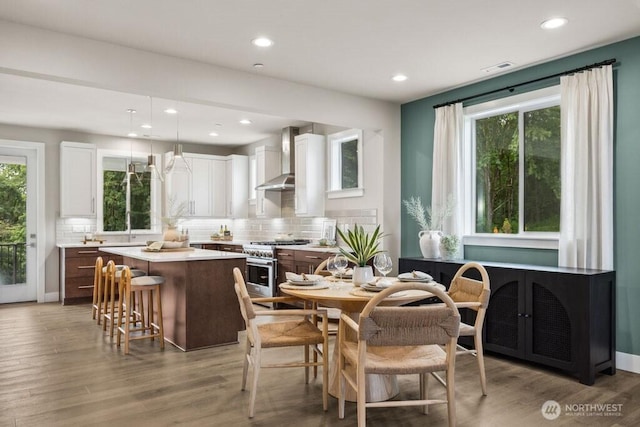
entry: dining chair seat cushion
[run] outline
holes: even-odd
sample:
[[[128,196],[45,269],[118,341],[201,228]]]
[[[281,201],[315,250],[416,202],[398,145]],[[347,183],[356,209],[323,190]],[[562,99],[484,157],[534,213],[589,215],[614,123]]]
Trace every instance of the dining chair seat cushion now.
[[[464,323],[460,323],[459,336],[474,336],[475,334],[475,328],[472,326]]]
[[[307,320],[289,321],[270,323],[257,325],[260,335],[263,348],[275,347],[309,345],[316,344],[322,344],[324,340],[322,333],[314,324]]]
[[[365,373],[370,374],[378,374],[397,375],[417,373],[427,373],[439,371],[447,369],[446,353],[439,345],[423,345],[419,346],[367,346],[367,356],[365,366]],[[358,344],[355,342],[346,342],[341,352],[349,362],[355,364],[358,358]]]
[[[161,276],[140,276],[131,279],[131,286],[149,286],[160,285],[165,282],[165,278]]]

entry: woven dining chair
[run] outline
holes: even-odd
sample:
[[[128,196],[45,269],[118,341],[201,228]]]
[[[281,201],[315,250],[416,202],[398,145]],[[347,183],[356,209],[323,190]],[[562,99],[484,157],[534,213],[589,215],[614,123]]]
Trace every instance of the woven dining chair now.
[[[339,392],[339,418],[344,419],[346,385],[352,387],[357,393],[357,419],[359,427],[366,426],[366,408],[410,406],[423,406],[423,413],[428,413],[428,406],[432,404],[446,403],[448,408],[448,419],[450,427],[456,425],[454,379],[456,346],[460,323],[460,317],[457,307],[448,295],[434,286],[424,283],[403,283],[385,289],[370,300],[360,314],[358,323],[346,314],[341,315],[338,335],[340,387]],[[366,402],[366,374],[402,375],[419,374],[420,399],[406,400],[391,400],[379,402]],[[444,304],[409,307],[398,307],[378,306],[384,299],[395,293],[414,289],[427,291],[442,300]],[[428,399],[428,382],[429,374],[437,371],[446,371],[446,399]],[[348,330],[353,330],[357,336],[356,343],[347,338]],[[349,365],[355,369],[348,369]]]
[[[483,352],[482,333],[485,316],[490,297],[490,282],[488,274],[485,268],[480,264],[476,262],[467,262],[456,273],[449,286],[448,294],[459,309],[467,308],[476,311],[475,323],[472,325],[462,322],[460,326],[460,336],[472,336],[474,340],[474,349],[468,349],[458,344],[457,347],[457,354],[468,354],[476,357],[479,371],[482,394],[487,395],[486,375],[485,370]],[[482,280],[478,280],[464,276],[465,272],[476,269]],[[442,382],[442,377],[437,377]]]
[[[322,366],[322,398],[324,411],[328,410],[328,331],[326,311],[310,309],[254,310],[253,302],[288,302],[299,301],[292,297],[250,298],[242,272],[236,266],[233,270],[235,283],[234,288],[239,301],[240,309],[246,325],[246,347],[245,358],[243,367],[242,390],[246,389],[249,367],[252,366],[252,383],[249,404],[249,418],[253,418],[255,410],[255,402],[259,377],[261,368],[280,368],[305,367],[305,382],[309,383],[309,367]],[[300,346],[304,347],[304,360],[269,364],[263,362],[263,350],[273,348],[291,347]],[[257,318],[261,316],[278,317],[284,316],[297,318],[294,320],[287,320],[264,323],[258,323]],[[310,319],[315,315],[322,315],[321,329],[317,327]],[[320,357],[320,361],[310,361],[310,349]]]

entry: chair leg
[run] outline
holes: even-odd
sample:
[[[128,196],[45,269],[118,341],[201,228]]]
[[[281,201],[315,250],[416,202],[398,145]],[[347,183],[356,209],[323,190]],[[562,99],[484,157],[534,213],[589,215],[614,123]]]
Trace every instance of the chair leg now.
[[[164,336],[163,321],[163,316],[161,298],[161,291],[159,287],[155,290],[157,301],[157,318],[156,323],[158,327],[158,331],[160,343],[160,348],[163,349],[165,348]],[[153,313],[153,307],[150,308],[150,313]]]
[[[328,341],[324,341],[322,349],[323,350],[322,355],[323,362],[322,366],[323,382],[322,386],[323,400],[323,410],[328,412],[328,384],[329,378],[328,373],[329,369],[328,354]]]
[[[124,299],[124,304],[127,306],[124,306],[122,311],[120,311],[120,315],[124,317],[125,327],[125,331],[124,335],[125,339],[124,348],[124,353],[125,355],[129,354],[130,335],[131,323],[131,318],[133,310],[131,302],[131,294],[130,290],[128,291],[124,291],[124,298],[120,297],[121,301]],[[118,323],[121,324],[121,318],[119,318]],[[123,303],[121,302],[121,306]]]
[[[251,355],[251,351],[252,347],[248,338],[246,341],[246,347],[244,360],[243,371],[242,384],[241,389],[243,392],[246,388],[247,378],[248,374],[249,360]]]
[[[253,369],[253,375],[252,388],[250,393],[249,412],[249,418],[254,418],[255,402],[258,382],[261,363],[260,349],[256,349],[254,360]]]
[[[427,400],[428,398],[428,384],[429,374],[420,374],[420,399],[423,400]],[[423,407],[423,414],[428,414],[429,410],[429,406],[430,405],[426,404]]]
[[[364,366],[358,364],[356,377],[357,375],[357,413],[358,427],[366,427],[366,383],[364,370]]]
[[[487,395],[486,382],[486,377],[485,370],[483,353],[482,338],[480,333],[476,333],[474,337],[474,343],[476,351],[476,355],[477,359],[481,385],[482,393],[485,397]]]
[[[109,334],[111,339],[114,335],[114,329],[117,313],[116,314],[115,299],[115,295],[112,291],[112,297],[110,301],[110,311],[111,319],[109,327],[110,329]],[[121,293],[119,293],[119,301],[122,302],[122,300]]]
[[[305,370],[305,384],[309,384],[309,365],[308,367],[309,361],[309,345],[305,345],[304,347],[304,351],[305,365],[306,363]]]
[[[95,313],[95,317],[97,325],[101,324],[103,297],[103,289],[104,285],[103,283],[99,283],[96,292]]]
[[[338,415],[339,419],[344,419],[345,400],[346,384],[346,380],[343,372],[345,368],[345,360],[340,353],[338,356],[338,374],[339,378],[338,401]],[[334,344],[339,346],[339,343]]]
[[[455,401],[454,371],[453,369],[446,370],[446,381],[447,385],[446,389],[448,414],[449,424],[450,427],[454,427],[456,424]]]

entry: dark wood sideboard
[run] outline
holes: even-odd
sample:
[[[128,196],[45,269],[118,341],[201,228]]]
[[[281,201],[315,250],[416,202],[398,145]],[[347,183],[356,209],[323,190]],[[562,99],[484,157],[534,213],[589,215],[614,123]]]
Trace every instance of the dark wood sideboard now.
[[[484,350],[563,370],[576,375],[582,384],[594,385],[596,373],[601,372],[611,375],[615,374],[615,271],[607,271],[486,262],[481,262],[488,272],[491,283],[491,296],[484,323],[483,340]],[[399,271],[421,270],[429,274],[438,282],[448,287],[457,270],[467,261],[463,260],[448,261],[419,258],[400,258]],[[475,313],[463,313],[463,321],[471,322]]]

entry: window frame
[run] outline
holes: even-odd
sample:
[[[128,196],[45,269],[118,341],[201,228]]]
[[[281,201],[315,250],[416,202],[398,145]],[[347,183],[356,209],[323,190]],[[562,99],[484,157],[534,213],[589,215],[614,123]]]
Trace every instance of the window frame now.
[[[558,249],[559,232],[534,232],[524,231],[524,168],[522,164],[524,160],[524,144],[519,143],[519,182],[518,186],[519,218],[518,234],[488,233],[479,233],[475,232],[476,208],[476,155],[475,124],[476,120],[501,114],[518,111],[519,121],[519,140],[524,141],[523,116],[525,112],[560,105],[560,85],[545,88],[474,105],[463,108],[464,121],[463,156],[463,183],[464,205],[469,208],[464,209],[463,241],[464,245],[548,249]]]
[[[330,199],[340,198],[359,197],[364,195],[363,162],[363,131],[360,129],[348,129],[343,131],[327,135],[328,162],[327,169],[327,197]],[[347,188],[349,189],[338,188],[341,180],[342,171],[341,152],[342,143],[354,140],[357,139],[357,156],[358,166],[357,170],[358,184],[356,188]]]
[[[104,231],[104,214],[103,210],[104,186],[104,172],[103,165],[105,157],[117,158],[121,158],[128,161],[132,158],[135,160],[146,162],[149,153],[133,152],[128,152],[117,150],[113,150],[97,149],[97,190],[96,197],[97,201],[96,218],[96,226],[97,232],[104,235],[148,234],[157,234],[162,232],[160,219],[161,205],[161,183],[152,178],[150,186],[151,196],[150,202],[151,206],[150,219],[151,229],[139,229],[112,231]],[[128,207],[131,199],[128,192],[126,198]],[[129,226],[127,221],[127,228]]]

